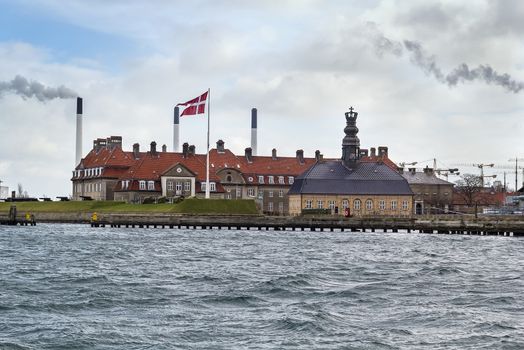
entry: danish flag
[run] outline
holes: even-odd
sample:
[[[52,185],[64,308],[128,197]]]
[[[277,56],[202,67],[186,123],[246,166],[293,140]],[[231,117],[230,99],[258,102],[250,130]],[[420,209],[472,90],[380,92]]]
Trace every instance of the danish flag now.
[[[201,114],[205,113],[205,109],[209,91],[206,91],[206,92],[199,96],[195,98],[184,103],[180,103],[176,105],[178,106],[184,106],[186,107],[180,116]]]

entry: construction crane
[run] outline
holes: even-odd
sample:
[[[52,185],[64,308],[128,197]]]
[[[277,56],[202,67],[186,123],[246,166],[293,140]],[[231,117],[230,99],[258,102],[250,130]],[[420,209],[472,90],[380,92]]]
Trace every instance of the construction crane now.
[[[408,163],[406,162],[401,162],[400,161],[399,166],[403,168],[407,165],[409,165],[413,166],[419,163],[415,161],[415,162]]]
[[[457,168],[451,168],[449,169],[434,169],[434,172],[438,174],[440,176],[445,176],[446,180],[447,181],[448,181],[448,177],[450,174],[453,175],[460,175],[459,169]]]

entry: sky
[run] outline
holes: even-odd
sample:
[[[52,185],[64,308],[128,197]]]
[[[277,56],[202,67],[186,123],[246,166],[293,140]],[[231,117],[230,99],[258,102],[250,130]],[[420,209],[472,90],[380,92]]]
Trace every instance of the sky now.
[[[0,182],[14,191],[20,183],[31,197],[71,195],[71,175],[75,165],[76,94],[84,99],[83,155],[91,149],[93,139],[122,135],[124,150],[130,150],[135,142],[145,151],[153,141],[172,150],[173,107],[210,89],[210,142],[213,147],[219,138],[237,155],[250,145],[250,108],[258,108],[258,155],[269,155],[274,147],[281,156],[294,156],[297,149],[303,149],[306,156],[313,157],[316,149],[328,158],[340,158],[345,115],[351,105],[359,113],[357,123],[362,148],[388,146],[390,159],[398,163],[418,162],[416,167],[432,166],[435,158],[439,169],[459,168],[462,173],[480,173],[472,164],[495,164],[495,168],[484,168],[485,175],[495,174],[501,182],[506,171],[509,188],[515,188],[514,162],[509,159],[524,157],[524,2],[518,0],[422,1],[322,1],[318,0],[208,1],[0,0]],[[206,153],[206,116],[181,117],[181,141],[196,145],[197,153]],[[42,93],[33,96],[27,86],[37,89]],[[522,169],[517,182],[522,183]]]

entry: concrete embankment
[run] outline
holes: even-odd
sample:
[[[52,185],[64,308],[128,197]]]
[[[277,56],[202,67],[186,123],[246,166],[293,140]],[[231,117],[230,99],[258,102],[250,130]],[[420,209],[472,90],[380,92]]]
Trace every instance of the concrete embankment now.
[[[197,215],[153,213],[98,213],[94,226],[111,227],[152,227],[175,228],[199,228],[207,229],[211,228],[228,229],[289,230],[317,230],[322,231],[347,230],[355,232],[396,232],[400,230],[409,232],[495,235],[524,236],[524,217],[485,217],[479,218],[460,216],[423,217],[409,218],[349,218],[325,216],[316,217],[302,216],[293,217],[253,215]],[[91,213],[60,213],[43,212],[35,214],[36,222],[92,224]],[[1,213],[0,220],[5,215]]]

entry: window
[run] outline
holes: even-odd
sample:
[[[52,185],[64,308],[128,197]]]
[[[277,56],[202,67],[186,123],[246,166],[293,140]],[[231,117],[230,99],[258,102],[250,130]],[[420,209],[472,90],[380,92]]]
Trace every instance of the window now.
[[[385,204],[385,200],[380,200],[379,203],[379,209],[381,210],[385,210],[386,206]]]
[[[402,209],[404,210],[408,210],[408,201],[404,200],[402,203]]]
[[[248,191],[247,192],[248,196],[253,197],[255,197],[255,189],[253,188],[248,188]]]
[[[264,194],[264,190],[260,189],[258,191],[258,198],[261,199],[263,198]]]
[[[182,182],[176,182],[176,188],[175,186],[176,192],[177,194],[181,193],[182,189]]]
[[[270,184],[274,184],[274,176],[268,176],[268,183]]]
[[[285,190],[281,189],[279,191],[279,197],[283,198],[284,196],[284,191]]]
[[[318,200],[317,203],[317,207],[318,209],[322,209],[323,207],[323,202],[322,200]]]
[[[236,190],[236,198],[241,198],[242,196],[242,189],[237,187]]]
[[[121,189],[126,189],[127,188],[126,183],[125,179],[124,181],[123,179],[121,182]]]
[[[271,197],[269,198],[273,197],[273,191],[268,191],[268,197]]]
[[[279,205],[279,212],[283,213],[284,209],[283,202],[279,202],[278,207]]]
[[[294,182],[294,178],[293,176],[289,176],[288,178],[288,182],[291,186]]]
[[[145,190],[146,188],[146,182],[142,180],[140,181],[139,182],[139,189],[141,190]]]
[[[216,183],[212,182],[210,182],[210,191],[216,191]]]
[[[153,190],[155,189],[154,182],[155,181],[148,181],[148,190]]]
[[[360,199],[356,199],[355,201],[354,199],[354,209],[356,210],[360,210],[361,208],[361,201]]]
[[[349,201],[346,199],[345,198],[342,202],[342,207],[343,209],[347,209],[349,206]]]
[[[269,202],[268,205],[268,211],[272,212],[273,210],[273,202]]]
[[[264,184],[264,176],[258,176],[258,180],[259,184]]]
[[[312,209],[312,200],[306,200],[306,203],[305,208],[308,209]]]
[[[335,201],[333,200],[332,200],[328,201],[329,210],[330,209],[334,209],[335,207]]]
[[[278,183],[281,184],[285,184],[284,177],[285,176],[279,176],[278,179]]]
[[[392,200],[391,203],[391,208],[392,210],[396,210],[397,208],[397,202],[396,200]]]
[[[206,182],[201,182],[201,189],[202,191],[206,191]]]
[[[373,201],[371,199],[367,199],[369,200],[366,200],[366,209],[368,210],[372,210],[373,208]]]
[[[173,181],[169,180],[167,182],[167,190],[172,191],[173,189]]]
[[[191,191],[191,183],[190,181],[186,181],[185,183],[184,181],[184,191],[189,192]]]
[[[226,178],[226,182],[232,182],[232,176],[231,175],[227,175]]]
[[[230,193],[226,193],[225,198],[226,199],[231,199],[231,194]]]

